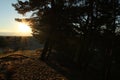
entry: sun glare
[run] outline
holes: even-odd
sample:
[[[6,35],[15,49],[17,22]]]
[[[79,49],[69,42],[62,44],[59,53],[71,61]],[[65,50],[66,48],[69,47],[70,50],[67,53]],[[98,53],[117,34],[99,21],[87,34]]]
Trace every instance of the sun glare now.
[[[29,27],[26,23],[20,23],[18,26],[18,31],[20,36],[32,36],[31,32],[32,33],[31,27],[30,29],[30,25]]]
[[[19,32],[24,33],[31,33],[32,32],[30,26],[28,26],[28,25],[24,23],[20,23],[19,26]]]

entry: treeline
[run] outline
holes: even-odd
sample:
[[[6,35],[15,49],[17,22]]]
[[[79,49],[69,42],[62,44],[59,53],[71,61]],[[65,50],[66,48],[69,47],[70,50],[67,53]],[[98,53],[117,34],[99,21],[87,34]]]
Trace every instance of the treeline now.
[[[25,36],[27,37],[21,36],[1,36],[0,39],[0,49],[3,51],[7,52],[8,51],[9,53],[9,50],[15,51],[22,50],[33,50],[38,48],[42,48],[43,45],[39,44],[38,40],[36,40],[36,39],[32,37],[29,37]]]
[[[8,36],[0,36],[0,48],[3,54],[4,53],[8,53],[20,50],[24,48],[25,50],[25,46],[21,46],[24,44],[28,43],[27,42],[25,43],[25,40],[23,43],[22,38],[22,37]],[[26,45],[26,46],[27,46],[28,45]]]
[[[38,39],[41,43],[44,43],[44,46],[41,58],[43,60],[47,59],[53,52],[53,51],[56,52],[56,58],[60,60],[69,62],[72,66],[71,62],[75,62],[74,63],[79,65],[82,73],[83,80],[117,80],[119,77],[120,69],[117,67],[120,66],[119,51],[120,45],[119,47],[120,41],[119,43],[120,37],[119,31],[120,25],[120,1],[118,0],[32,0],[24,1],[18,0],[17,4],[12,4],[13,6],[18,12],[19,13],[24,15],[27,12],[33,11],[31,12],[33,13],[30,18],[20,19],[15,19],[16,21],[23,22],[29,22],[33,32],[33,36]]]
[[[4,37],[0,37],[0,48],[3,48],[7,46],[7,42],[5,38]]]

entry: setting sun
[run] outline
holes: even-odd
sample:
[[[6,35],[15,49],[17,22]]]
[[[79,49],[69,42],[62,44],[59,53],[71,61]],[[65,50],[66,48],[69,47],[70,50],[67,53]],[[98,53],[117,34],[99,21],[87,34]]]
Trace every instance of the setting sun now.
[[[19,35],[24,36],[31,36],[32,34],[31,35],[32,32],[31,27],[30,29],[30,25],[29,27],[26,23],[19,23],[18,26],[18,31]]]
[[[19,32],[26,33],[31,33],[32,32],[30,26],[26,25],[28,24],[20,23],[19,26]]]

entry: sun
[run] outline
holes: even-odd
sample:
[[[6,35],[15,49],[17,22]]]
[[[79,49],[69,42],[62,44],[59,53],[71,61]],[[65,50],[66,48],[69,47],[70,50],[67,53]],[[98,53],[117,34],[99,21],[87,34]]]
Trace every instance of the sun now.
[[[28,25],[24,23],[20,23],[18,27],[19,32],[24,33],[31,33],[32,31],[30,27],[29,25],[28,27]]]
[[[30,25],[29,27],[27,23],[20,23],[18,26],[18,32],[20,36],[32,36],[32,33],[31,35],[32,32],[32,28],[31,30]]]

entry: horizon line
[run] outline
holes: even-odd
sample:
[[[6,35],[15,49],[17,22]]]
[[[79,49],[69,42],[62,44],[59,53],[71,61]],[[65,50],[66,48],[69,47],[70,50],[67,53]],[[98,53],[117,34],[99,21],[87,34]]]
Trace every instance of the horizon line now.
[[[0,36],[32,36],[32,34],[31,33],[27,33],[15,32],[0,32]]]

